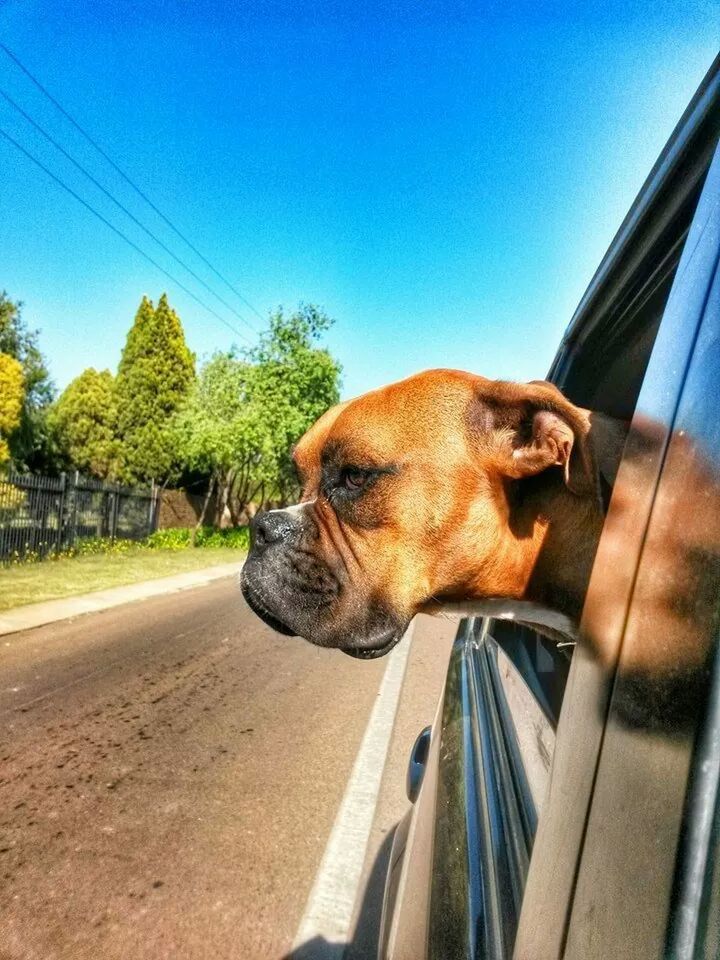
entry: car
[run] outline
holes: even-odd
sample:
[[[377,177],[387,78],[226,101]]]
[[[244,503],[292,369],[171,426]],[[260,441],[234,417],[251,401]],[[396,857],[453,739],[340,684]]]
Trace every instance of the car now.
[[[631,422],[594,564],[577,645],[557,644],[513,622],[473,617],[460,622],[435,722],[418,736],[407,773],[411,808],[396,829],[386,881],[378,957],[382,960],[552,960],[631,960],[717,957],[720,940],[720,789],[720,414],[720,57],[692,100],[628,213],[571,320],[548,376],[576,404]]]

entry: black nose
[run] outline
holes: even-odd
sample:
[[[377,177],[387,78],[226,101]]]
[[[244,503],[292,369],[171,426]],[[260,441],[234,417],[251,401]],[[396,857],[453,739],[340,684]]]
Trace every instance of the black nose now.
[[[298,528],[298,521],[291,515],[279,509],[259,514],[253,519],[251,526],[251,544],[254,549],[264,549],[275,543],[287,543]]]

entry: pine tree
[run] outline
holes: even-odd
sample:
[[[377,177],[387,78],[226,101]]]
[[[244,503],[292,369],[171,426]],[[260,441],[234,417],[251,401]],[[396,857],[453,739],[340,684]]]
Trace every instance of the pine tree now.
[[[143,298],[126,341],[116,379],[116,398],[119,436],[122,442],[122,478],[127,482],[164,481],[171,472],[176,458],[170,421],[187,392],[194,378],[194,356],[187,347],[180,319],[168,303],[167,296],[163,294],[156,309],[147,297]]]

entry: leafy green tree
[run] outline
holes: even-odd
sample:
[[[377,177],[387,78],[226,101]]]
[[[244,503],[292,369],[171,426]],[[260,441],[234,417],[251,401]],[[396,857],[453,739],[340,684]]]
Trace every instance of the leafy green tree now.
[[[254,369],[232,351],[228,353],[216,353],[203,366],[187,400],[174,421],[175,442],[178,453],[187,468],[205,473],[209,476],[208,488],[198,526],[203,524],[209,504],[214,496],[216,501],[215,517],[219,520],[228,507],[234,522],[238,522],[238,513],[251,498],[257,483],[254,473],[269,440],[269,434],[262,413],[252,398]]]
[[[147,297],[143,298],[123,350],[116,380],[116,396],[119,436],[122,442],[122,477],[127,482],[138,482],[153,479],[162,481],[170,477],[177,459],[172,430],[168,429],[170,421],[186,396],[194,378],[194,356],[187,347],[180,319],[168,303],[167,296],[162,294],[156,309]]]
[[[286,503],[296,499],[299,490],[290,456],[293,445],[321,414],[339,400],[341,367],[327,350],[316,345],[334,322],[323,310],[314,305],[301,303],[296,311],[288,316],[280,306],[270,318],[269,331],[260,338],[259,345],[247,355],[255,368],[256,378],[253,394],[256,402],[264,411],[272,437],[269,447],[272,453],[264,458],[262,499],[275,499]]]
[[[249,504],[277,500],[288,502],[297,496],[297,485],[290,459],[291,447],[319,415],[338,400],[340,367],[327,351],[314,345],[331,323],[325,314],[313,306],[301,306],[297,312],[287,317],[280,308],[271,318],[269,332],[262,337],[258,347],[240,357],[234,352],[216,354],[203,366],[187,400],[175,420],[175,447],[189,469],[207,472],[210,482],[200,525],[212,496],[216,498],[216,518],[220,521],[227,507],[233,522],[237,524]]]
[[[121,446],[117,434],[117,410],[113,375],[107,370],[99,372],[90,367],[72,381],[63,392],[51,409],[49,416],[49,421],[58,450],[68,466],[103,479],[115,479],[119,473]]]
[[[55,392],[45,361],[38,346],[38,331],[29,330],[22,316],[22,302],[13,302],[3,290],[0,294],[0,353],[8,355],[20,363],[25,387],[19,426],[13,433],[9,444],[11,457],[16,466],[22,469],[49,469],[50,451],[46,421],[46,412]]]
[[[10,448],[8,440],[20,424],[25,396],[25,386],[22,366],[18,360],[6,353],[0,353],[0,466],[6,465],[10,458]]]

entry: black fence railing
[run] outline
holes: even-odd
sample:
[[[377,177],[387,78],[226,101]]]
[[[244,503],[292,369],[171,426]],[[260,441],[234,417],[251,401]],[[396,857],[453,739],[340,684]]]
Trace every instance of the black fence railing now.
[[[49,556],[72,547],[80,540],[94,538],[141,540],[156,529],[158,514],[158,488],[153,484],[149,489],[137,489],[106,483],[74,474],[55,478],[11,473],[0,476],[0,564]]]

